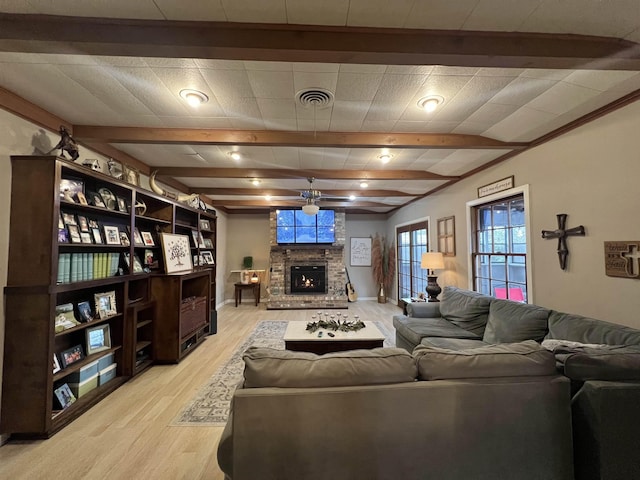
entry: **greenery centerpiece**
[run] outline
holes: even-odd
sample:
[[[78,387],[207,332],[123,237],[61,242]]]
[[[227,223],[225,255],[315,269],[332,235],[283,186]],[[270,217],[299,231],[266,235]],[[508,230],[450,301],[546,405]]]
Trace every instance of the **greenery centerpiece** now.
[[[378,303],[386,303],[387,295],[391,288],[395,272],[396,253],[394,243],[392,242],[387,243],[385,237],[376,233],[373,239],[371,252],[372,262],[372,274],[378,288]]]
[[[331,320],[324,320],[320,319],[320,320],[312,322],[308,322],[307,325],[306,330],[312,333],[320,329],[323,329],[337,331],[357,331],[367,326],[360,320],[353,321],[353,322],[345,320],[344,321],[329,319]]]

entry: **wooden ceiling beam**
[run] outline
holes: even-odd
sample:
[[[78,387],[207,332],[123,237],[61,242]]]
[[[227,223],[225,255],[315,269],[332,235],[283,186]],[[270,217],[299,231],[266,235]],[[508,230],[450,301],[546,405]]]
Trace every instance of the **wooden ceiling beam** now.
[[[304,202],[297,200],[212,200],[205,202],[216,208],[219,206],[230,207],[260,207],[260,206],[277,208],[278,207],[302,207]],[[326,201],[322,200],[317,203],[321,207],[333,208],[348,207],[395,207],[398,205],[378,202],[364,201]]]
[[[254,188],[230,188],[190,187],[189,193],[198,193],[204,195],[233,196],[238,195],[249,195],[262,196],[266,195],[277,196],[287,196],[298,195],[308,189],[285,189],[265,188],[258,186]],[[331,196],[343,196],[347,197],[353,194],[359,197],[412,197],[420,195],[394,190],[372,189],[360,190],[356,189],[352,190],[331,190],[321,189],[322,197]]]
[[[398,65],[434,65],[517,68],[575,68],[640,70],[640,56],[636,43],[614,38],[563,34],[432,30],[363,27],[215,22],[98,18],[2,13],[0,17],[0,51],[44,53],[243,60]]]
[[[529,144],[525,142],[504,142],[494,139],[477,135],[453,134],[357,132],[319,132],[244,130],[132,127],[74,125],[74,138],[87,142],[146,144],[180,144],[203,145],[320,147],[353,148],[381,148],[385,147],[400,148],[491,149],[525,149]]]
[[[208,178],[285,179],[312,178],[319,179],[350,180],[454,180],[460,177],[440,175],[422,170],[348,170],[326,169],[262,169],[240,168],[211,168],[189,167],[160,167],[157,174],[158,177],[183,177]]]

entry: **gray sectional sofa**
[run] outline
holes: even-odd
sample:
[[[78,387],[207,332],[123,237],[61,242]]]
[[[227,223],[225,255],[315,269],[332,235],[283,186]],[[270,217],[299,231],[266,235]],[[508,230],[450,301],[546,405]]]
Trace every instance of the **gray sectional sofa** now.
[[[584,480],[610,480],[640,478],[640,373],[640,331],[635,329],[599,320],[552,310],[537,306],[508,301],[453,287],[445,287],[441,303],[413,303],[407,306],[407,315],[395,315],[393,321],[396,332],[396,345],[412,352],[435,347],[456,351],[470,351],[490,345],[534,340],[555,354],[557,371],[571,380],[574,455],[576,479]]]
[[[413,354],[399,348],[360,350],[321,355],[264,348],[251,348],[245,352],[244,384],[234,393],[231,414],[218,446],[218,462],[226,477],[235,480],[365,480],[470,480],[518,479],[523,480],[568,480],[573,478],[570,398],[569,380],[556,372],[554,356],[534,341],[483,347],[474,352],[460,352],[423,346]]]

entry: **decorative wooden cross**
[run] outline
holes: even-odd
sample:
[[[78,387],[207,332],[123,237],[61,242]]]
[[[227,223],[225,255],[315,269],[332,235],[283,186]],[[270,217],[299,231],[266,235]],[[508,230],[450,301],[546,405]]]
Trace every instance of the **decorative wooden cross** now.
[[[585,230],[583,225],[569,229],[565,229],[567,214],[557,214],[558,229],[552,231],[548,230],[542,230],[542,238],[547,239],[554,238],[558,238],[558,246],[557,250],[560,266],[562,270],[566,270],[566,265],[567,257],[569,253],[566,241],[567,236],[585,236]]]

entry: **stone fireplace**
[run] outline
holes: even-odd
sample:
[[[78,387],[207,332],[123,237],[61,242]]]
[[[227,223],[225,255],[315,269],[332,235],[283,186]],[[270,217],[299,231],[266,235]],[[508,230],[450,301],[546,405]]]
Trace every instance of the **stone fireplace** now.
[[[270,211],[270,246],[269,295],[266,303],[267,309],[348,308],[347,297],[345,291],[346,277],[344,263],[345,225],[345,212],[335,209],[335,240],[333,244],[305,245],[278,245],[276,241],[276,210]]]

